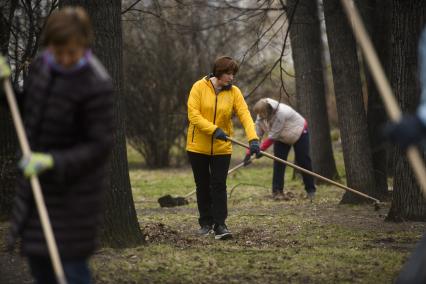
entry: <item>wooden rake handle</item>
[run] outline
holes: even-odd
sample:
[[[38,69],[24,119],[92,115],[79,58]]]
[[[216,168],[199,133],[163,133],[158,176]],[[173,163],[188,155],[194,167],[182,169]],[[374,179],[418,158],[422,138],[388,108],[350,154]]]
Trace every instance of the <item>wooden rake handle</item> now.
[[[355,4],[349,0],[341,0],[342,4],[354,33],[356,39],[361,48],[378,89],[389,116],[392,121],[399,121],[401,118],[401,112],[385,74],[379,60],[372,43],[367,33]],[[426,199],[426,169],[418,148],[414,146],[412,146],[407,149],[407,156],[424,196]]]
[[[318,174],[303,168],[287,161],[274,156],[266,152],[262,151],[260,151],[261,154],[267,157],[279,162],[287,165],[297,170],[315,177],[324,181],[331,184],[353,193],[364,197],[368,199],[372,200],[376,203],[380,203],[381,202],[377,199],[372,197],[364,193],[355,190],[346,186],[324,177]],[[230,137],[227,137],[228,140],[236,144],[245,148],[249,149],[249,146]]]
[[[44,235],[46,239],[49,253],[58,283],[63,284],[67,283],[60,258],[47,210],[44,200],[39,180],[37,176],[32,176],[30,180],[31,185],[42,227]],[[11,112],[21,149],[25,157],[30,157],[31,151],[25,132],[22,121],[13,91],[9,79],[4,80],[4,87],[7,99]]]

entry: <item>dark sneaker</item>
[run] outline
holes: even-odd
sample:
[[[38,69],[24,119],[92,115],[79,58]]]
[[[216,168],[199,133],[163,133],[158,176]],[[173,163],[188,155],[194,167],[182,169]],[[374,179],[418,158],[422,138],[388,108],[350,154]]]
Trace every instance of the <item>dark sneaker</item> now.
[[[216,225],[214,229],[215,235],[215,239],[218,240],[223,240],[232,238],[232,233],[227,229],[226,225]]]
[[[197,231],[198,235],[205,236],[207,236],[212,230],[212,226],[210,225],[204,225]]]
[[[272,195],[272,198],[277,201],[282,200],[284,199],[284,195],[283,192],[279,191],[274,191]]]

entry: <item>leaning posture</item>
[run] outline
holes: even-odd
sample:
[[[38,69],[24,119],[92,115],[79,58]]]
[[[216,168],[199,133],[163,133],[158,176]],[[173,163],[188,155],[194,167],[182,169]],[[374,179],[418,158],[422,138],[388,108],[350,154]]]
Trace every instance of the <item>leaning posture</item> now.
[[[253,109],[257,116],[256,121],[256,131],[258,136],[262,138],[267,133],[267,138],[263,140],[259,150],[266,151],[273,143],[274,147],[274,155],[282,159],[286,160],[291,147],[294,147],[296,161],[298,165],[312,172],[311,158],[309,152],[309,135],[306,121],[302,116],[289,106],[285,104],[269,98],[265,98],[258,101],[255,105]],[[284,183],[285,165],[274,160],[273,170],[272,193],[274,199],[278,200],[283,198]],[[306,174],[302,174],[303,180],[308,198],[313,199],[316,189],[313,177]],[[250,158],[249,152],[245,158],[246,164]],[[256,155],[259,157],[262,155]]]

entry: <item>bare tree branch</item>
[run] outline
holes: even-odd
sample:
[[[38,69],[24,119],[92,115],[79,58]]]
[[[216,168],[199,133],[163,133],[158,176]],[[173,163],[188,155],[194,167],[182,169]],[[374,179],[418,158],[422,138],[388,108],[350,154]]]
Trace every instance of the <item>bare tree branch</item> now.
[[[296,9],[299,2],[299,0],[297,0],[295,4],[295,6],[289,18],[288,28],[287,29],[283,44],[282,45],[281,52],[279,58],[277,59],[269,70],[263,77],[259,82],[245,97],[245,99],[248,99],[265,81],[271,74],[277,65],[279,65],[280,75],[280,93],[279,102],[281,102],[282,98],[282,92],[284,92],[288,97],[289,95],[285,86],[284,78],[283,74],[286,73],[283,67],[282,61],[285,54],[285,50],[291,26],[292,25]]]
[[[138,3],[142,1],[143,0],[136,0],[135,2],[130,5],[128,6],[130,7],[128,7],[122,11],[121,12],[122,15],[126,13],[131,10],[132,10],[132,8],[138,4]]]

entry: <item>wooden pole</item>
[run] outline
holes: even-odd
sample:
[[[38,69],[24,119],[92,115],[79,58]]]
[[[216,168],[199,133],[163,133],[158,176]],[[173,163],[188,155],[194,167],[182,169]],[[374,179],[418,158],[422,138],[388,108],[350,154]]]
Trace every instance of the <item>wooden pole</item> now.
[[[324,177],[318,174],[303,168],[287,161],[274,156],[266,152],[262,151],[260,151],[261,154],[276,161],[280,162],[289,166],[297,170],[315,177],[338,187],[364,197],[368,199],[372,200],[376,203],[380,203],[380,201],[379,200],[361,192],[355,190],[346,186]],[[249,146],[234,139],[230,137],[227,137],[228,140],[236,144],[246,148],[249,149]]]

